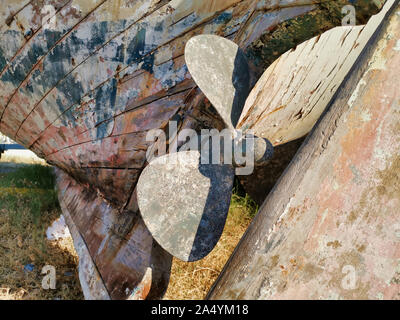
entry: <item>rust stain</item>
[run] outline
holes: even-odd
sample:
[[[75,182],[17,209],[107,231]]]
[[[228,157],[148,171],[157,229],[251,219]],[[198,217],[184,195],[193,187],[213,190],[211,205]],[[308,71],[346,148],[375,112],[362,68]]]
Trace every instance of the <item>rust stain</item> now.
[[[337,240],[336,240],[332,242],[328,242],[327,245],[329,247],[333,247],[331,248],[336,249],[342,246],[340,242]]]

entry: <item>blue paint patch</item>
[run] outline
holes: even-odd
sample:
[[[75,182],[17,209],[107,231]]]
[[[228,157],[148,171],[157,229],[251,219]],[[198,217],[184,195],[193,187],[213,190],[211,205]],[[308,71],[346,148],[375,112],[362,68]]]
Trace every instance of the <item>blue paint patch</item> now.
[[[47,51],[49,51],[61,38],[65,33],[65,32],[51,30],[49,29],[45,29],[44,34],[45,44],[46,42],[47,47]],[[43,42],[39,40],[41,43]]]
[[[137,33],[136,35],[129,44],[127,50],[128,57],[127,62],[128,65],[132,63],[133,62],[138,61],[142,58],[145,53],[145,46],[146,30],[145,28],[141,28]]]
[[[108,130],[109,126],[113,123],[113,120],[110,121],[112,122],[108,121],[104,122],[97,126],[96,129],[96,139],[102,139],[108,136]]]
[[[96,101],[95,107],[96,115],[96,125],[106,119],[110,118],[112,114],[115,107],[117,95],[118,87],[118,81],[114,78],[103,86],[98,89],[95,97]],[[98,134],[102,135],[102,132],[98,132]]]
[[[108,24],[107,20],[99,23],[93,23],[91,27],[91,35],[90,39],[87,44],[88,49],[91,51],[95,50],[98,46],[104,44],[106,40],[106,36],[108,29]]]
[[[163,28],[164,23],[162,22],[158,22],[155,27],[154,29],[156,32],[160,32],[164,29]]]
[[[57,87],[64,95],[68,100],[69,106],[77,101],[79,101],[85,92],[82,85],[80,81],[71,76],[69,76]]]
[[[41,85],[43,88],[43,94],[54,87],[55,85],[65,74],[64,66],[62,62],[54,62],[53,64],[49,65],[47,65],[48,67],[44,69],[41,75],[41,78],[39,78],[38,85]]]
[[[38,59],[46,53],[44,48],[40,45],[36,44],[33,44],[27,54],[27,55],[22,58],[21,61],[16,60],[10,68],[8,68],[6,72],[1,79],[2,81],[9,82],[18,87],[26,77],[34,65],[37,63]]]
[[[35,267],[34,266],[33,264],[28,264],[24,266],[24,271],[27,272],[33,272]]]
[[[230,12],[224,12],[215,18],[213,22],[215,22],[217,24],[224,24],[231,20],[232,18],[232,13]]]
[[[68,60],[70,61],[72,57],[70,49],[73,46],[67,45],[63,44],[65,43],[61,43],[55,47],[48,55],[47,58],[50,63],[54,63],[62,61]],[[75,39],[70,39],[75,42],[77,40]]]
[[[63,110],[64,108],[63,103],[61,97],[57,97],[56,101],[57,107],[58,105],[59,110]]]
[[[24,35],[25,38],[30,38],[33,34],[32,30],[28,30]]]
[[[117,47],[117,51],[115,57],[113,57],[112,61],[116,62],[120,62],[123,63],[125,59],[125,53],[124,55],[125,50],[124,49],[124,45],[122,44]]]
[[[145,70],[152,74],[153,74],[154,58],[155,60],[154,54],[155,53],[148,55],[143,59],[143,63],[141,67],[142,70]]]

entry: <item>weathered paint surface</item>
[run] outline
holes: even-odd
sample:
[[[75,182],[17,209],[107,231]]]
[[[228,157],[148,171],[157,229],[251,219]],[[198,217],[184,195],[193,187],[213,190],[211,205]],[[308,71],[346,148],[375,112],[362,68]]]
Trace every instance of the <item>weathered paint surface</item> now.
[[[297,155],[270,197],[266,201],[240,244],[222,276],[217,282],[210,294],[210,298],[223,299],[400,299],[400,192],[400,135],[400,87],[400,57],[398,46],[400,35],[400,12],[399,1],[392,1],[395,5],[390,18],[383,19],[388,22],[369,52],[363,54],[364,58],[340,92],[334,103]]]
[[[97,195],[78,183],[58,169],[57,178],[60,203],[74,237],[75,244],[80,255],[79,273],[85,297],[97,299],[109,297],[113,299],[126,299],[135,297],[144,299],[148,296],[154,299],[162,296],[168,285],[172,257],[157,244],[145,226],[138,211],[131,210],[119,211],[115,209]]]
[[[258,38],[274,29],[280,22],[321,9],[320,1],[294,0],[290,1],[220,0],[195,1],[165,0],[31,0],[13,0],[0,2],[0,131],[57,166],[73,178],[69,190],[60,194],[92,256],[96,257],[99,243],[88,241],[97,228],[95,222],[107,218],[102,216],[97,221],[84,216],[91,209],[115,217],[118,211],[136,212],[134,190],[140,173],[146,164],[144,154],[148,147],[144,137],[146,132],[153,128],[165,128],[169,120],[178,114],[182,117],[181,128],[219,127],[221,122],[191,79],[184,62],[183,53],[186,42],[194,35],[207,33],[221,35],[234,40],[256,62],[257,55],[253,51]],[[119,281],[131,289],[132,284],[139,285],[138,279],[149,279],[146,262],[140,268],[133,263],[126,268],[118,265],[118,256],[93,258],[111,298],[125,297],[117,284],[115,293],[109,291]],[[42,11],[45,5],[55,6],[55,25],[42,25],[44,18],[53,18]],[[150,255],[151,242],[143,228],[142,235],[149,247],[141,247],[145,255]],[[139,292],[148,293],[148,285],[141,285]],[[260,74],[260,66],[253,64],[251,68]],[[108,270],[102,261],[112,261]],[[125,271],[132,274],[131,278],[122,276]],[[158,291],[162,291],[164,283],[160,282]],[[126,242],[132,239],[126,234]],[[138,296],[128,290],[132,297]],[[69,181],[66,175],[61,180]],[[115,270],[123,271],[114,275]]]

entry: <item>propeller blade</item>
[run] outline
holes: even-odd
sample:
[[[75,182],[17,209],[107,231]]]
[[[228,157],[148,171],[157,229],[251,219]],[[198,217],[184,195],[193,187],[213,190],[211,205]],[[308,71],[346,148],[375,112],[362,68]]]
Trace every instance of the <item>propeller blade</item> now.
[[[227,39],[213,35],[201,35],[191,38],[187,43],[185,49],[185,60],[193,79],[218,112],[229,129],[235,129],[241,115],[246,100],[250,90],[250,80],[248,66],[245,56],[239,47],[233,42]]]
[[[223,231],[229,207],[233,187],[234,173],[233,167],[229,165],[201,164],[199,151],[183,151],[177,153],[169,154],[156,158],[145,168],[138,181],[137,191],[139,208],[144,221],[151,234],[164,249],[174,256],[184,261],[196,261],[210,253],[218,241]]]

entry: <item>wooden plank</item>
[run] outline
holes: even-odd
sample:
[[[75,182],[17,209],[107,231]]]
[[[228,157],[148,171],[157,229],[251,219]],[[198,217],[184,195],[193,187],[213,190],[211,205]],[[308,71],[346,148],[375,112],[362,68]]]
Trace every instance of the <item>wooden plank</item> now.
[[[262,207],[209,294],[209,299],[398,299],[400,290],[399,281],[400,240],[398,234],[399,226],[398,211],[400,200],[398,191],[399,179],[398,173],[400,142],[398,135],[400,120],[399,92],[398,88],[400,59],[399,50],[400,28],[399,0],[386,2],[390,14],[382,15],[383,25],[371,39],[352,71],[351,75],[343,84],[329,109],[308,138]]]

